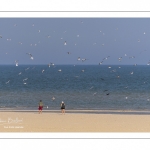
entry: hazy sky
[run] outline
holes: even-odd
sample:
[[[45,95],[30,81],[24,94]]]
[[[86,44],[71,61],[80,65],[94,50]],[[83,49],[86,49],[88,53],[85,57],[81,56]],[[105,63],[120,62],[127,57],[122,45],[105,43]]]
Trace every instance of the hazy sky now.
[[[150,60],[150,18],[0,18],[0,64],[15,64],[15,60],[20,64],[48,64],[51,62],[55,64],[71,64],[75,65],[80,64],[94,64],[98,65],[102,61],[102,65],[109,64],[116,64],[120,65],[127,64],[147,65]],[[31,53],[34,59],[30,59],[30,56],[26,53]],[[82,62],[81,59],[88,59]],[[82,58],[78,61],[78,57]],[[64,44],[66,40],[66,46]],[[104,58],[108,57],[108,59]]]

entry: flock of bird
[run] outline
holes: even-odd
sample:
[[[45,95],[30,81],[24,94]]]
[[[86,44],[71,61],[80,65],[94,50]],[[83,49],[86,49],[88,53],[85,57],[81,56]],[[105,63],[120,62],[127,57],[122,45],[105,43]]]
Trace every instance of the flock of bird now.
[[[105,66],[105,61],[109,61],[107,60],[111,59],[111,56],[105,56],[107,57],[103,58],[98,62],[97,61],[97,65],[102,65],[104,64]],[[134,59],[137,57],[133,56],[129,56],[126,54],[123,55],[125,56],[120,56],[118,59],[118,65],[120,61],[121,63],[124,57],[128,57],[130,61],[130,59]],[[85,63],[84,62],[89,60],[89,58],[83,58],[79,56],[76,59],[77,62],[81,61],[81,63]],[[26,52],[26,54],[29,58],[30,60],[34,61],[34,57],[30,52]],[[47,62],[47,66],[50,68],[51,66],[55,66],[56,65],[52,62],[48,63]],[[19,61],[17,60],[14,61],[16,67],[20,66],[19,65]],[[68,43],[67,44],[67,40],[64,40],[63,46],[66,47],[67,47]],[[24,78],[26,79],[23,79],[23,84],[27,84],[27,82],[25,82],[29,79],[28,78]],[[63,52],[68,54],[69,55],[73,53],[69,51],[65,52],[65,51]],[[105,35],[105,33],[101,31],[99,31],[104,37]],[[96,42],[92,43],[90,44],[94,46],[98,43]],[[134,73],[134,72],[132,69],[130,73],[132,76]],[[8,41],[12,41],[12,39],[10,38],[5,39]],[[37,46],[36,42],[35,44],[31,44],[30,46]],[[45,70],[43,69],[42,68],[41,73],[45,73]],[[8,84],[10,83],[10,80],[9,80],[4,83]],[[40,29],[36,32],[41,33],[42,31]],[[85,73],[85,69],[82,69],[81,72]],[[62,69],[58,69],[58,72],[62,72]],[[109,69],[113,68],[110,66],[112,65],[108,66],[108,70]],[[51,36],[49,35],[47,35],[47,38],[51,38]],[[21,42],[17,42],[21,45],[23,45],[23,43]],[[98,93],[96,92],[94,92],[93,95],[94,96]],[[79,36],[81,35],[77,34],[77,38],[81,37]],[[139,43],[141,42],[139,38],[137,41]],[[104,43],[100,44],[104,47],[105,45]],[[150,65],[150,59],[147,64],[148,65]],[[116,72],[116,70],[111,70],[111,72]],[[23,72],[19,72],[18,75],[21,75],[22,73]],[[55,100],[55,98],[53,95],[52,100]],[[14,24],[14,27],[17,27],[17,24]],[[35,27],[35,24],[32,24],[32,27]],[[0,36],[1,40],[3,37],[1,34]],[[106,95],[108,95],[111,93],[107,92]],[[118,78],[121,76],[119,75],[116,77]],[[65,34],[68,31],[64,31]],[[146,33],[147,32],[142,33],[145,35]],[[133,64],[135,66],[138,64],[135,64],[137,63]],[[89,89],[93,89],[93,85],[92,87]],[[85,22],[81,21],[82,24]],[[63,40],[63,38],[60,39]],[[7,51],[6,54],[8,54]],[[121,68],[120,65],[119,68]],[[115,41],[116,43],[116,38]],[[75,45],[76,47],[76,42]],[[29,69],[28,67],[27,69]],[[104,80],[103,78],[102,80]],[[118,31],[118,28],[117,29]],[[126,98],[127,100],[127,97]]]

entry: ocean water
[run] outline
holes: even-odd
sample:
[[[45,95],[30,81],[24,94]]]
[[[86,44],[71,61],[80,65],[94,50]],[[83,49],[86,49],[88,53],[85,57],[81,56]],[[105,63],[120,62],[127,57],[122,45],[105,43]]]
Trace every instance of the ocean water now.
[[[49,67],[46,65],[21,65],[17,66],[11,65],[0,65],[0,109],[17,109],[22,110],[26,109],[33,110],[37,110],[38,106],[39,100],[43,100],[45,110],[60,110],[60,105],[61,101],[64,101],[66,105],[66,109],[70,110],[81,110],[79,109],[97,110],[146,110],[150,109],[150,66],[125,66],[127,65],[120,66],[114,65],[110,66],[104,65],[57,65]],[[51,100],[54,95],[55,100]],[[61,71],[57,70],[61,69]]]

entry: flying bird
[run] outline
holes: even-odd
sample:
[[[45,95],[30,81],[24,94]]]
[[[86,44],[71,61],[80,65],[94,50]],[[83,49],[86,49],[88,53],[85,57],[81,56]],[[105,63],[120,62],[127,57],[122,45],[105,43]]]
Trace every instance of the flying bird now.
[[[67,54],[71,54],[71,52],[67,52]]]
[[[83,57],[82,62],[83,62],[88,59],[84,58]]]
[[[31,53],[25,53],[29,55],[31,60],[33,60],[34,59]]]
[[[21,75],[23,73],[21,72],[17,75]]]
[[[5,83],[7,84],[11,81],[10,80]]]
[[[93,96],[97,94],[97,92],[96,92],[92,94],[94,95]]]
[[[50,67],[50,64],[48,64],[48,67]]]
[[[79,56],[77,60],[80,61],[81,59]]]
[[[119,61],[123,60],[122,59],[122,57],[118,58]]]
[[[67,42],[65,40],[64,45],[67,45]]]
[[[18,61],[15,61],[15,65],[18,66]]]
[[[55,97],[53,95],[52,100],[55,100]]]

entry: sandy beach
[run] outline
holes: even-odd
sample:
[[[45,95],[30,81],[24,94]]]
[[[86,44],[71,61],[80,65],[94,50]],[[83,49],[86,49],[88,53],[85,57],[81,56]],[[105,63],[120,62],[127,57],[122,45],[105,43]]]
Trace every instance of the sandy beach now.
[[[0,132],[150,132],[150,112],[148,111],[141,112],[137,111],[94,111],[90,110],[92,111],[66,111],[65,115],[61,114],[60,111],[45,111],[41,114],[40,114],[36,111],[0,111]]]

